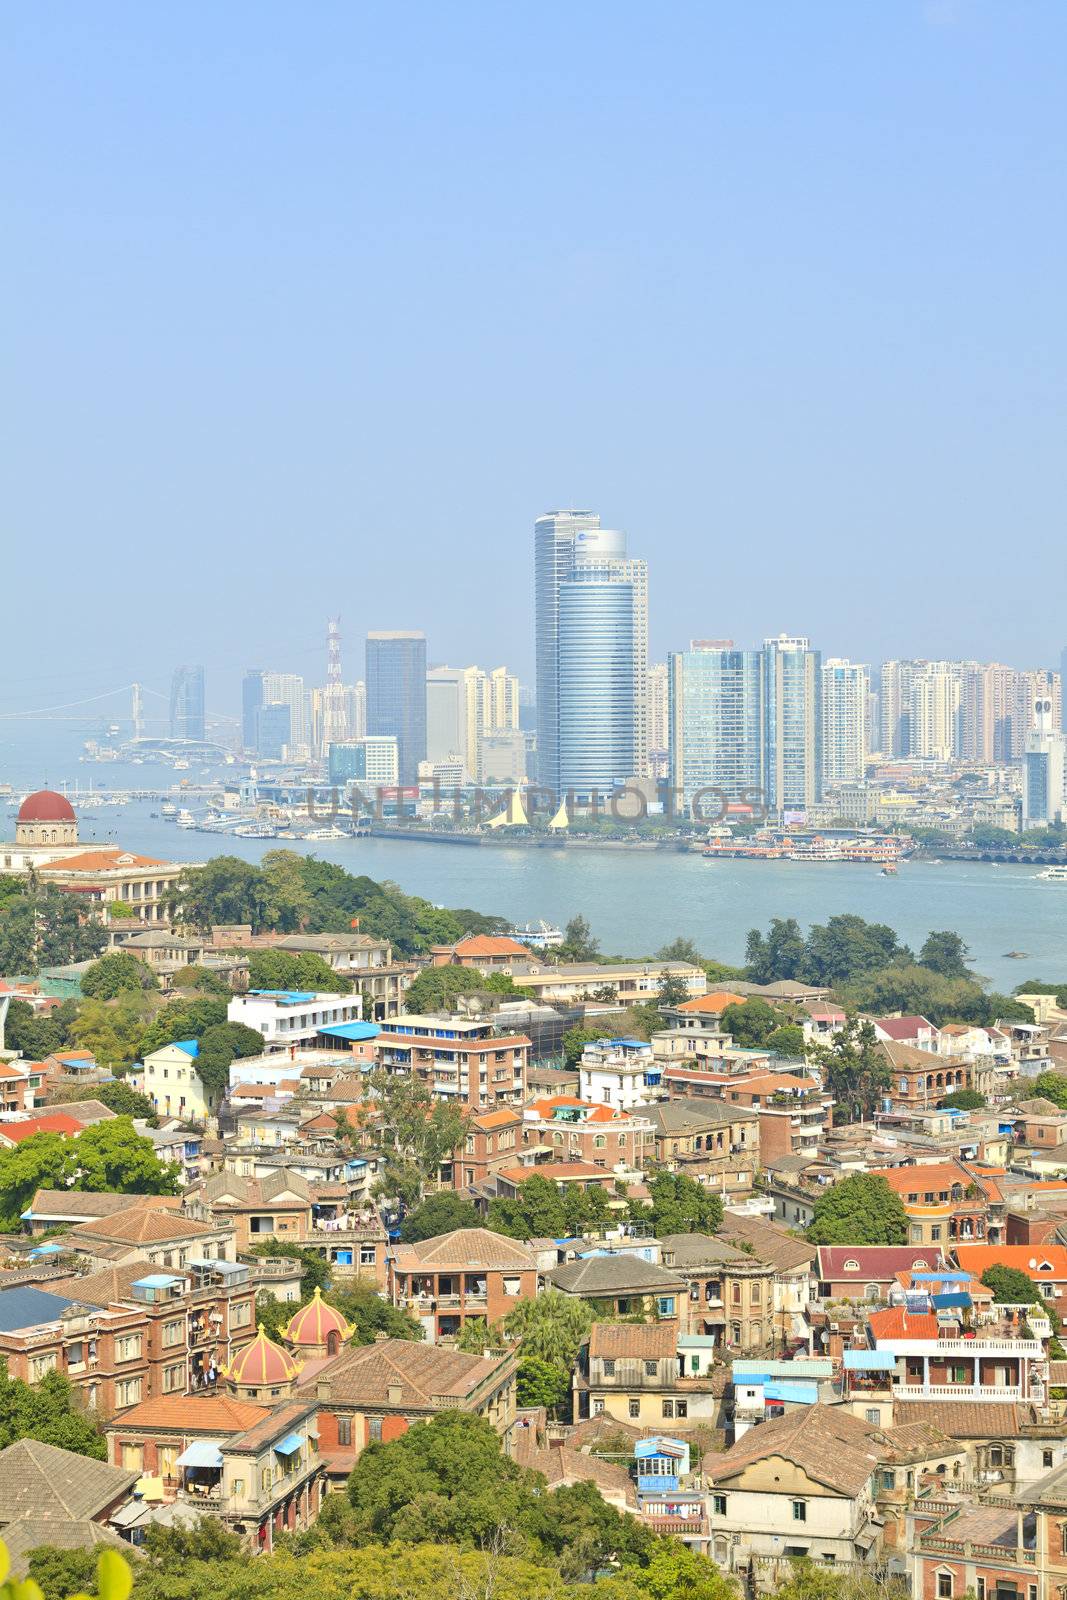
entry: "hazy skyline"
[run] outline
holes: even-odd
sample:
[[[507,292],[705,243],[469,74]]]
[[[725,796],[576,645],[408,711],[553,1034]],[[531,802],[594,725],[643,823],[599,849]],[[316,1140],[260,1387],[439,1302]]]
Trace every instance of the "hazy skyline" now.
[[[1022,666],[1057,665],[1067,626],[1062,613],[1067,130],[1060,82],[1067,14],[1052,2],[1005,8],[969,0],[912,0],[880,9],[822,2],[815,7],[597,4],[582,8],[251,6],[9,8],[0,80],[8,131],[4,178],[6,666],[0,710],[53,703],[139,678],[165,692],[176,663],[204,662],[209,708],[235,710],[243,668],[257,665],[325,681],[325,617],[341,612],[346,680],[361,676],[367,629],[424,629],[431,661],[504,663],[533,681],[533,518],[559,505],[591,506],[648,560],[652,657],[700,637],[806,633],[826,655],[988,657]]]

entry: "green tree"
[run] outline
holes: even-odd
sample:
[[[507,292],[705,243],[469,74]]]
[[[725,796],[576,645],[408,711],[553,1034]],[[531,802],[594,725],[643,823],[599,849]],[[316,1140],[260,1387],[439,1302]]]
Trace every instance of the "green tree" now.
[[[498,1197],[490,1201],[487,1223],[492,1230],[518,1239],[563,1237],[568,1232],[565,1202],[558,1186],[535,1171],[519,1185],[515,1195]]]
[[[808,1058],[821,1068],[824,1085],[833,1096],[838,1114],[847,1122],[870,1119],[890,1086],[891,1076],[888,1058],[880,1047],[871,1022],[851,1018],[825,1043],[812,1043],[807,1050]]]
[[[320,993],[349,993],[352,981],[337,974],[322,956],[314,952],[291,952],[274,949],[257,949],[248,953],[249,973],[249,988],[253,990],[307,990]]]
[[[698,966],[702,965],[702,959],[694,942],[685,936],[678,936],[660,948],[656,953],[656,959],[663,961],[683,961]]]
[[[169,1525],[149,1524],[141,1550],[154,1564],[178,1571],[189,1561],[211,1562],[236,1561],[243,1556],[242,1540],[216,1517],[206,1516],[193,1522],[178,1521]]]
[[[744,1048],[758,1048],[764,1045],[769,1036],[778,1027],[780,1019],[778,1013],[764,1000],[758,997],[751,997],[740,1004],[732,1003],[725,1008],[720,1021],[721,1031],[732,1036],[736,1044]]]
[[[92,1086],[92,1097],[100,1101],[118,1116],[127,1116],[134,1119],[143,1119],[154,1127],[158,1121],[152,1101],[146,1096],[134,1090],[127,1083],[119,1081]],[[84,1097],[85,1090],[77,1088],[72,1093],[80,1098]]]
[[[23,1226],[21,1218],[39,1188],[56,1189],[63,1187],[68,1169],[67,1145],[59,1134],[44,1132],[36,1134],[11,1148],[0,1151],[0,1230],[13,1233],[20,1232]]]
[[[148,966],[131,952],[116,950],[102,956],[87,968],[81,979],[81,991],[84,996],[101,1000],[111,1000],[122,994],[159,989],[158,980]]]
[[[1030,1091],[1031,1096],[1044,1098],[1060,1109],[1067,1109],[1067,1075],[1050,1070],[1037,1075],[1033,1081]]]
[[[229,983],[221,974],[196,964],[189,964],[175,971],[170,980],[172,987],[183,991],[190,990],[209,995],[220,996],[228,996],[231,991]]]
[[[715,1233],[723,1223],[723,1208],[721,1198],[689,1175],[680,1173],[658,1172],[648,1184],[651,1199],[648,1207],[639,1203],[631,1206],[631,1214],[635,1220],[650,1220],[657,1237],[682,1233]]]
[[[799,924],[795,919],[772,919],[767,936],[762,935],[758,929],[750,929],[746,941],[746,974],[751,982],[762,984],[797,979],[804,959],[804,941]]]
[[[481,1217],[471,1202],[453,1191],[441,1191],[430,1196],[403,1218],[400,1230],[401,1241],[412,1243],[435,1237],[459,1228],[473,1228],[481,1225]]]
[[[545,1361],[537,1357],[524,1355],[520,1358],[517,1375],[517,1403],[523,1407],[543,1407],[555,1417],[566,1408],[570,1397],[570,1384],[568,1372],[558,1364]]]
[[[416,1077],[377,1070],[370,1075],[370,1089],[375,1105],[375,1118],[379,1144],[386,1158],[382,1193],[395,1194],[406,1191],[405,1197],[412,1206],[418,1201],[418,1193],[411,1198],[412,1174],[416,1181],[435,1177],[442,1163],[453,1156],[465,1137],[469,1119],[464,1109],[435,1099],[427,1086]]]
[[[600,949],[599,941],[593,936],[591,926],[583,914],[577,914],[565,924],[563,944],[556,948],[561,959],[572,962],[594,962],[599,959]]]
[[[221,1099],[229,1087],[229,1070],[233,1059],[260,1054],[263,1047],[262,1037],[254,1030],[238,1022],[225,1022],[215,1024],[205,1030],[199,1041],[199,1051],[193,1061],[197,1074],[205,1088],[214,1099]]]
[[[798,975],[805,982],[833,987],[892,965],[912,960],[910,951],[900,944],[893,930],[885,924],[869,923],[853,913],[830,917],[826,925],[812,925],[805,942],[803,959]]]
[[[179,1191],[180,1169],[177,1164],[160,1162],[151,1140],[137,1133],[129,1116],[122,1115],[86,1127],[75,1141],[66,1143],[69,1170],[75,1189],[94,1192],[114,1192],[135,1195],[176,1195]]]
[[[329,1302],[337,1307],[356,1330],[352,1343],[364,1345],[373,1343],[381,1336],[417,1341],[422,1340],[424,1336],[421,1324],[380,1297],[376,1290],[366,1281],[350,1280],[341,1285],[335,1285],[326,1296]]]
[[[655,1005],[660,1010],[678,1007],[690,998],[688,985],[682,977],[673,973],[667,972],[662,975],[659,983]]]
[[[450,1013],[456,1009],[454,1002],[457,996],[485,989],[486,981],[479,971],[457,965],[427,968],[416,977],[407,990],[404,1002],[406,1011],[413,1014],[430,1015],[441,1012]]]
[[[116,1068],[129,1065],[137,1056],[146,1026],[153,1009],[153,999],[143,991],[122,993],[112,1001],[91,999],[83,1000],[69,1029],[71,1042],[79,1048],[90,1051],[101,1065]]]
[[[70,1044],[69,1030],[78,1010],[77,1001],[69,1001],[45,1015],[38,1015],[27,1001],[13,998],[9,1004],[5,1030],[5,1044],[8,1049],[18,1051],[29,1060],[41,1061]]]
[[[969,978],[970,974],[967,965],[968,951],[964,942],[958,934],[948,931],[934,931],[928,935],[920,951],[918,959],[920,965],[927,967],[947,978]]]
[[[143,1030],[138,1045],[138,1055],[142,1058],[169,1044],[190,1039],[199,1040],[209,1028],[227,1022],[227,1002],[220,998],[205,997],[192,1000],[175,1000],[164,1006]]]
[[[265,924],[266,899],[261,873],[254,865],[232,856],[217,856],[201,867],[185,867],[165,898],[166,909],[172,921],[195,928],[199,933],[208,934],[214,924],[250,924],[255,932],[262,931]]]
[[[955,1090],[949,1094],[945,1095],[941,1101],[942,1108],[958,1109],[968,1111],[980,1109],[986,1105],[985,1097],[978,1090],[964,1088]]]
[[[0,1362],[0,1450],[19,1439],[28,1438],[100,1460],[106,1460],[106,1445],[104,1437],[87,1415],[75,1406],[72,1386],[67,1378],[56,1371],[48,1372],[40,1382],[32,1386],[7,1374],[6,1363]]]
[[[510,1337],[518,1340],[522,1357],[536,1359],[569,1374],[573,1369],[579,1349],[589,1334],[593,1321],[593,1311],[581,1300],[555,1289],[548,1289],[543,1293],[531,1299],[520,1300],[505,1319],[505,1330]]]
[[[89,1593],[94,1589],[99,1548],[69,1549],[46,1545],[31,1551],[28,1557],[28,1577],[40,1587],[44,1600],[68,1600],[72,1596]]]
[[[805,1054],[805,1041],[803,1029],[800,1025],[791,1023],[778,1026],[763,1041],[764,1047],[779,1056],[791,1058],[802,1058]]]
[[[807,1237],[813,1244],[901,1245],[908,1241],[908,1220],[901,1198],[881,1175],[854,1173],[823,1191],[815,1202],[813,1220],[807,1230]]]

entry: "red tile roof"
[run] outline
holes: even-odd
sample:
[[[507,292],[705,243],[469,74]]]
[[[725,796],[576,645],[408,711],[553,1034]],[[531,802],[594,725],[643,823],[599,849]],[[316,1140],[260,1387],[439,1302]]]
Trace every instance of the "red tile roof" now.
[[[961,1268],[980,1278],[985,1271],[994,1266],[1010,1267],[1025,1273],[1035,1282],[1067,1282],[1067,1247],[1057,1244],[1025,1245],[961,1245],[954,1246],[953,1252]]]
[[[55,1133],[67,1138],[81,1133],[83,1125],[74,1118],[62,1112],[56,1114],[0,1124],[0,1140],[15,1144],[21,1143],[39,1133]]]
[[[871,1313],[868,1320],[871,1332],[877,1342],[897,1339],[936,1340],[939,1335],[937,1315],[933,1313],[914,1313],[898,1307],[891,1307]]]
[[[269,1416],[270,1408],[259,1404],[238,1401],[226,1395],[206,1396],[167,1395],[146,1400],[124,1411],[112,1426],[124,1428],[172,1430],[184,1432],[229,1433],[243,1432]]]

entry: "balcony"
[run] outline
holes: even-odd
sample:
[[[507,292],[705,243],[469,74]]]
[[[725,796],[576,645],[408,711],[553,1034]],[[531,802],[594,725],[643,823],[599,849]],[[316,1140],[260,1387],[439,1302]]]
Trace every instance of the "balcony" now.
[[[899,1385],[893,1389],[893,1396],[899,1400],[912,1400],[1007,1401],[1020,1401],[1023,1397],[1021,1386],[977,1384],[949,1384],[945,1385],[917,1383]]]
[[[1032,1549],[1013,1548],[1009,1545],[988,1544],[971,1541],[955,1540],[936,1532],[919,1536],[920,1551],[952,1556],[961,1559],[987,1561],[1005,1564],[1032,1566],[1036,1565],[1036,1552]]]

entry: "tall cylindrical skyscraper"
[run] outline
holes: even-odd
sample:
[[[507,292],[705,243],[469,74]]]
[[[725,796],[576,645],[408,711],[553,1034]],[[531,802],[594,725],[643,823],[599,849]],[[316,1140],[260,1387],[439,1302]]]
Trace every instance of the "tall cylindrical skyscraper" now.
[[[600,515],[588,510],[558,510],[539,517],[535,523],[535,628],[537,743],[537,770],[539,784],[560,793],[558,745],[559,724],[558,663],[559,599],[560,584],[573,572],[576,535],[600,528]]]
[[[573,790],[579,798],[597,791],[605,797],[615,785],[635,774],[634,585],[621,577],[603,576],[579,563],[572,576],[559,585],[558,697],[559,701],[558,744],[559,793]]]

